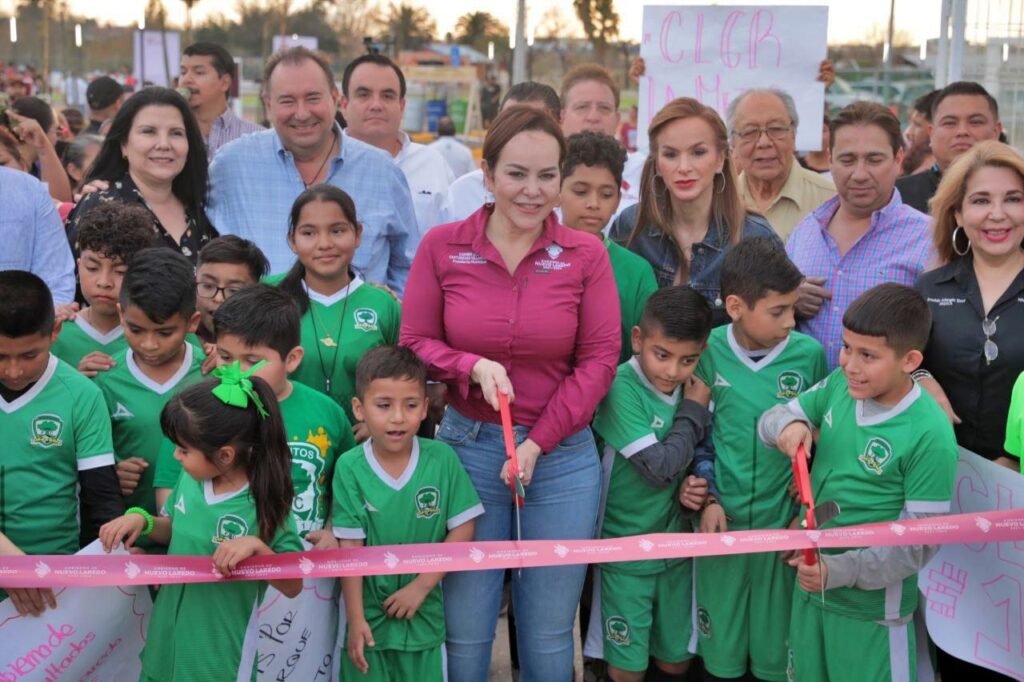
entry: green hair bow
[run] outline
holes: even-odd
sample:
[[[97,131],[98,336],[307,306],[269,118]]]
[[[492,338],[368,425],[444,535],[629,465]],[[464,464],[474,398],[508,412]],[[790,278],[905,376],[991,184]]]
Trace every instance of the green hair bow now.
[[[212,374],[220,380],[220,384],[212,389],[212,393],[223,402],[228,405],[241,408],[247,408],[250,400],[254,403],[260,416],[266,418],[268,414],[250,379],[251,375],[265,365],[267,361],[263,360],[244,372],[240,368],[240,363],[236,361],[229,365],[220,366],[213,370]]]

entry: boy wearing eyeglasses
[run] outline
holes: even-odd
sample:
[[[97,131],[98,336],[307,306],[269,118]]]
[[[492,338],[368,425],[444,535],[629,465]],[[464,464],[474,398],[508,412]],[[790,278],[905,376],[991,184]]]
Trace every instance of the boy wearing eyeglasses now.
[[[227,235],[210,240],[200,251],[196,268],[197,306],[201,316],[197,335],[204,345],[207,355],[213,355],[207,345],[215,343],[213,319],[214,313],[225,300],[244,287],[257,283],[270,272],[268,260],[255,243],[233,235]]]

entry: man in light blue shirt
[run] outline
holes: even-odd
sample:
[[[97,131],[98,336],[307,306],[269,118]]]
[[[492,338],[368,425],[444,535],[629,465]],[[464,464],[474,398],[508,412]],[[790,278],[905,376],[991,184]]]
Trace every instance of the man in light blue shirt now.
[[[211,166],[207,213],[221,234],[235,234],[255,242],[269,258],[272,272],[286,271],[295,261],[286,241],[291,204],[306,187],[329,182],[345,191],[354,199],[358,218],[363,227],[361,242],[352,264],[369,281],[384,283],[400,295],[403,290],[410,266],[408,254],[414,252],[418,233],[410,190],[402,172],[385,152],[343,134],[334,119],[339,96],[328,64],[318,54],[298,46],[274,54],[264,68],[264,104],[273,129],[236,139],[219,150]]]
[[[62,223],[51,198],[44,185],[28,173],[0,167],[0,245],[0,270],[20,270],[32,272],[45,281],[51,291],[55,304],[71,303],[75,293],[74,261]]]

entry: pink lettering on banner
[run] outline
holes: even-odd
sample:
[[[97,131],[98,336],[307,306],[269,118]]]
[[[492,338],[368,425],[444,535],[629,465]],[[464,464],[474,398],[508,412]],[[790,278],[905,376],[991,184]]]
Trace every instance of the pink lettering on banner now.
[[[48,635],[39,644],[6,663],[0,673],[0,682],[14,682],[30,675],[35,679],[41,679],[47,682],[56,682],[95,638],[95,634],[91,632],[86,633],[81,640],[75,637],[75,628],[69,624],[55,625],[47,624]],[[71,651],[64,651],[66,645]],[[41,670],[41,675],[36,672]]]
[[[952,619],[956,617],[956,608],[959,598],[966,588],[968,575],[966,571],[959,568],[948,562],[943,562],[940,572],[928,569],[928,586],[925,590],[926,599],[929,610],[944,617]]]
[[[669,41],[672,24],[682,25],[682,15],[677,11],[673,11],[668,13],[663,21],[660,32],[659,45],[662,56],[666,62],[676,64],[681,62],[684,58],[684,51],[680,50],[674,55],[669,52]]]
[[[774,24],[774,16],[771,10],[757,10],[753,14],[750,26],[748,55],[750,69],[758,69],[758,56],[761,44],[769,41],[775,46],[775,62],[773,66],[777,67],[781,64],[782,56],[782,46],[780,40],[771,31]]]
[[[740,54],[732,52],[732,35],[736,25],[740,18],[744,15],[743,11],[736,10],[729,13],[723,24],[723,28],[720,40],[720,57],[723,65],[730,69],[736,68],[740,63],[742,58]]]
[[[442,564],[446,571],[531,567],[772,552],[810,548],[844,548],[930,544],[960,544],[984,540],[999,543],[1024,541],[1024,509],[997,511],[809,531],[775,529],[743,531],[695,536],[703,542],[692,542],[693,534],[656,534],[608,540],[493,542],[387,546],[291,553],[249,559],[240,566],[231,579],[251,580],[403,574],[430,572]],[[91,586],[224,581],[213,570],[210,556],[176,556],[134,555],[130,556],[31,556],[3,557],[0,564],[5,569],[2,581],[4,587]],[[35,564],[43,562],[53,569],[41,574]],[[66,570],[70,565],[87,569],[81,574]]]
[[[975,655],[977,659],[993,669],[1019,679],[1024,670],[1024,652],[1020,643],[1024,641],[1024,610],[1022,610],[1022,586],[1018,579],[1006,575],[1002,575],[995,579],[982,584],[996,612],[1002,612],[1002,617],[988,619],[988,625],[997,630],[998,634],[990,635],[978,632],[975,641]]]

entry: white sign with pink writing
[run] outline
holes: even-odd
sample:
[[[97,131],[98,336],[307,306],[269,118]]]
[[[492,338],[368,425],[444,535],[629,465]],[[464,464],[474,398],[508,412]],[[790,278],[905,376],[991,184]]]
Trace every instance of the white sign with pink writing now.
[[[646,149],[648,126],[655,113],[671,100],[680,97],[691,97],[715,109],[725,119],[729,102],[744,91],[753,88],[778,88],[786,91],[794,98],[800,122],[797,131],[797,149],[804,151],[818,150],[821,146],[821,126],[824,109],[824,85],[816,80],[820,63],[826,58],[828,13],[826,6],[644,6],[640,54],[645,60],[645,74],[640,81],[638,99],[638,142]]]
[[[928,630],[935,643],[952,655],[1018,679],[1024,678],[1024,542],[979,542],[973,544],[943,545],[938,553],[919,575],[919,587],[927,600],[925,611]],[[951,514],[1014,509],[1024,506],[1024,476],[993,463],[971,452],[961,449]],[[976,524],[983,535],[991,530],[991,523],[980,517]]]
[[[49,609],[37,617],[19,616],[10,599],[0,602],[0,682],[56,682],[61,679],[85,682],[107,682],[113,680],[137,680],[141,671],[139,655],[144,644],[152,602],[147,588],[143,586],[89,588],[82,587],[60,588],[56,591],[57,609]],[[79,552],[81,556],[103,554],[98,541]],[[49,572],[47,564],[41,560],[36,567],[36,574]],[[126,554],[122,549],[116,554]]]

